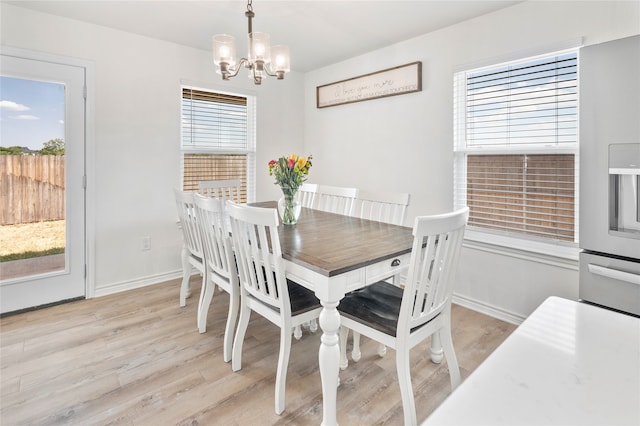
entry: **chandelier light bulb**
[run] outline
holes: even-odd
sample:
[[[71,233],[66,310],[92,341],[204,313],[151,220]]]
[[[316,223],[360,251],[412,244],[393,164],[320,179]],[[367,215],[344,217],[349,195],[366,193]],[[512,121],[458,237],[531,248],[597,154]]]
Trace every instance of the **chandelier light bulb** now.
[[[248,58],[250,62],[260,61],[264,61],[264,63],[270,63],[270,48],[269,35],[265,33],[259,32],[254,32],[249,35],[248,39],[249,47],[249,58]]]
[[[235,53],[235,38],[232,36],[224,34],[220,34],[213,37],[213,47],[214,63],[219,66],[222,62],[226,64],[230,67],[232,67],[236,64]]]
[[[290,70],[290,60],[289,47],[281,45],[275,45],[277,46],[272,46],[271,51],[272,58],[271,70],[276,73],[277,77],[280,79],[284,78],[284,73],[289,72]]]

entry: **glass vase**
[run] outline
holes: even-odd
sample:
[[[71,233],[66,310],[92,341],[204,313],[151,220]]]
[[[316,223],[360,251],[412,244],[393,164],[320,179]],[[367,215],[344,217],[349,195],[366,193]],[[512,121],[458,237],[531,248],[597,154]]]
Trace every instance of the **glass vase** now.
[[[300,214],[301,210],[301,206],[300,202],[296,198],[296,194],[297,190],[285,190],[283,187],[283,196],[278,201],[278,211],[283,224],[286,225],[292,225],[296,224]]]

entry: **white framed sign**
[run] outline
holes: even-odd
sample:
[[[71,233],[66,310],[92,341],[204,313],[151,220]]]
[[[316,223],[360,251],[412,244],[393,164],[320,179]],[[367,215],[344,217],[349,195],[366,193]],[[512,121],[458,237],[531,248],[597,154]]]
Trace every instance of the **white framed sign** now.
[[[363,75],[316,87],[317,108],[322,108],[344,104],[410,93],[422,90],[422,63],[419,61]]]

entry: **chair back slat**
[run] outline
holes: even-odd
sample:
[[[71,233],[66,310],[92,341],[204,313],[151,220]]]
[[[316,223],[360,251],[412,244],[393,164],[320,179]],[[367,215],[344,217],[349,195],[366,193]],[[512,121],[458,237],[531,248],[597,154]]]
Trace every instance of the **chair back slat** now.
[[[195,205],[194,193],[181,191],[174,188],[174,193],[176,201],[176,205],[179,219],[182,230],[185,245],[191,255],[204,260],[204,254],[201,236],[198,227]]]
[[[385,192],[364,190],[360,189],[357,193],[353,208],[354,216],[365,219],[388,223],[398,225],[402,225],[405,218],[407,207],[410,201],[410,194],[406,193]]]
[[[277,210],[240,205],[227,201],[227,212],[231,221],[232,234],[242,291],[264,303],[280,310],[282,315],[290,315],[291,310],[285,275],[280,242],[277,228],[279,221]]]
[[[407,281],[405,286],[398,325],[398,336],[403,333],[408,334],[410,330],[424,324],[437,316],[449,305],[452,296],[454,277],[468,216],[468,208],[466,207],[454,212],[435,216],[416,217],[413,231],[414,239]]]
[[[198,193],[206,197],[213,198],[219,198],[225,201],[228,200],[238,203],[242,203],[240,189],[241,187],[241,183],[239,179],[230,179],[226,180],[216,180],[198,181]]]
[[[194,194],[196,215],[203,244],[203,249],[208,268],[215,273],[219,275],[227,280],[231,280],[232,272],[235,267],[233,264],[233,253],[231,240],[225,218],[224,207],[224,201],[218,198],[211,198],[198,194]]]
[[[315,208],[319,210],[345,215],[351,215],[354,200],[357,194],[357,189],[355,188],[338,187],[323,185],[318,185],[317,192],[315,198]]]
[[[301,204],[302,207],[309,208],[314,208],[314,201],[318,186],[317,184],[303,183],[300,187],[298,191],[298,200]]]

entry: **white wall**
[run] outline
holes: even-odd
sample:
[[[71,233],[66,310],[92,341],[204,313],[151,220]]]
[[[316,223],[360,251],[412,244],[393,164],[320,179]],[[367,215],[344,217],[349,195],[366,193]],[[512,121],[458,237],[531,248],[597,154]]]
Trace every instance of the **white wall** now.
[[[155,282],[179,275],[181,268],[180,260],[181,238],[175,225],[176,211],[171,188],[180,187],[180,83],[184,80],[228,91],[250,91],[258,97],[257,162],[257,185],[258,199],[275,199],[278,191],[268,178],[267,160],[282,154],[302,150],[303,130],[302,76],[291,73],[282,81],[265,81],[262,86],[254,86],[246,77],[223,83],[214,70],[210,52],[203,51],[90,24],[32,11],[2,3],[0,7],[2,45],[88,60],[95,64],[95,93],[89,93],[89,102],[94,102],[94,135],[90,135],[94,157],[89,174],[95,181],[89,183],[95,193],[89,194],[95,216],[89,218],[96,239],[91,242],[96,264],[89,271],[95,287],[88,293],[98,295]],[[142,236],[151,236],[151,251],[141,251]]]
[[[585,46],[640,33],[640,2],[588,1],[534,1],[527,2],[305,74],[305,152],[313,154],[315,159],[309,181],[382,190],[410,192],[412,196],[406,224],[411,225],[415,216],[446,211],[452,208],[453,175],[452,158],[453,119],[452,78],[454,70],[462,66],[496,60],[514,59],[533,52],[542,53],[548,47],[561,46],[582,36]],[[525,252],[500,253],[493,247],[467,245],[463,250],[456,294],[457,301],[514,322],[520,321],[550,294],[577,299],[578,291],[577,261],[558,260],[548,256],[537,257]],[[316,108],[315,90],[317,86],[407,63],[423,61],[422,92],[320,109]]]
[[[530,1],[300,76],[293,73],[283,81],[268,81],[258,88],[242,77],[224,84],[214,72],[209,51],[202,51],[0,3],[2,45],[90,60],[95,63],[95,110],[93,153],[90,175],[95,177],[90,201],[96,216],[89,218],[96,234],[92,246],[96,261],[91,273],[97,295],[159,281],[178,274],[180,241],[171,189],[179,185],[179,86],[182,79],[217,88],[249,90],[258,95],[258,200],[275,199],[279,191],[266,176],[267,160],[292,151],[315,155],[309,181],[392,191],[408,191],[413,195],[406,224],[411,225],[414,216],[452,209],[452,73],[456,67],[511,55],[583,37],[587,45],[640,33],[640,2],[618,2]],[[527,252],[495,253],[492,248],[467,246],[462,252],[457,300],[515,322],[529,314],[547,296],[553,294],[571,298],[577,298],[577,264],[545,257],[535,262]],[[322,109],[315,109],[315,86],[418,60],[423,62],[423,92]],[[140,237],[151,236],[152,251],[140,251]]]

